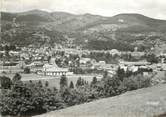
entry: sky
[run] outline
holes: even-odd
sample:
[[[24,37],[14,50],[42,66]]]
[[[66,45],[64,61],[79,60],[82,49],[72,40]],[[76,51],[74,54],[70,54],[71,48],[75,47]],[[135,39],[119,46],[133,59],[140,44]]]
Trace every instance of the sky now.
[[[105,16],[113,16],[122,13],[137,13],[145,15],[153,18],[162,19],[166,20],[166,0],[0,0],[1,4],[1,11],[12,12],[21,12],[35,9],[39,9],[49,11],[47,12],[62,11],[77,14],[81,14],[88,13]]]

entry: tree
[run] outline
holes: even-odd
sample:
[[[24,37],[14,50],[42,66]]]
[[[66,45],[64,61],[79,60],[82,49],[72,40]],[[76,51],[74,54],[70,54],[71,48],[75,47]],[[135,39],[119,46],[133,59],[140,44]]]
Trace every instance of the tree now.
[[[166,81],[166,70],[164,74],[164,79],[163,79],[165,83]]]
[[[103,92],[105,96],[105,97],[114,96],[119,94],[118,88],[120,84],[120,80],[116,77],[118,76],[110,77],[109,76],[107,77],[104,79],[103,78],[103,82],[101,82],[104,87],[103,88],[104,91]]]
[[[13,78],[12,81],[14,83],[18,81],[21,81],[21,75],[18,73],[16,73]]]
[[[85,85],[85,80],[83,79],[81,79],[81,86]]]
[[[30,72],[30,68],[26,67],[25,66],[24,73],[29,74]]]
[[[51,57],[52,56],[48,56],[47,61],[48,59],[48,63],[50,63]]]
[[[145,77],[141,74],[137,74],[139,75],[133,75],[129,77],[125,77],[123,81],[120,85],[124,87],[123,88],[119,90],[124,90],[125,89],[127,91],[135,90],[140,88],[149,87],[151,84],[151,78],[147,77]]]
[[[64,75],[62,75],[60,81],[60,89],[66,88],[68,85],[68,81],[66,76]]]
[[[74,87],[74,85],[72,81],[71,80],[69,88],[73,89]]]
[[[37,84],[37,86],[42,88],[43,86],[42,82],[41,81],[40,79]]]
[[[95,77],[93,77],[91,84],[91,86],[95,85],[97,82],[97,78]]]
[[[149,54],[147,57],[147,61],[151,63],[158,63],[158,58],[154,55],[156,54]]]
[[[1,87],[0,88],[5,89],[10,89],[12,84],[12,83],[11,79],[5,76],[0,76],[0,85]]]
[[[78,87],[82,85],[82,81],[81,77],[79,77],[76,83],[76,87]]]
[[[49,86],[49,82],[47,80],[45,83],[45,87],[48,87]]]
[[[118,79],[119,78],[122,82],[123,80],[124,75],[125,77],[125,72],[123,68],[122,70],[119,66],[117,72]]]
[[[104,77],[105,79],[108,75],[108,72],[106,71],[104,71],[103,79]]]

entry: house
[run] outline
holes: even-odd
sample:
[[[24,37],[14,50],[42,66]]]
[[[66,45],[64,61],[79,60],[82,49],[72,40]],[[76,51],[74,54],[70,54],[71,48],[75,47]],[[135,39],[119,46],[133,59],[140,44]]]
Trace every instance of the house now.
[[[19,56],[20,53],[16,51],[10,51],[9,54],[15,56]]]
[[[31,64],[29,64],[25,66],[31,69],[31,71],[33,71],[34,72],[42,70],[44,64],[42,62],[38,61],[36,61],[32,62]]]
[[[79,62],[81,63],[79,64],[86,64],[91,62],[91,59],[89,58],[81,58]]]
[[[139,52],[135,51],[137,52],[131,52],[131,56],[135,58],[139,59],[146,54],[144,53],[146,52]]]
[[[24,61],[21,61],[17,62],[7,62],[3,63],[0,67],[0,73],[4,72],[9,73],[14,73],[23,72],[23,67],[24,69],[26,65],[25,65]]]
[[[124,61],[120,61],[121,66],[122,65],[129,66],[143,66],[150,65],[150,63],[146,61],[142,61],[132,62]]]
[[[134,72],[138,71],[139,68],[146,69],[150,69],[146,66],[149,66],[151,64],[149,62],[145,61],[129,62],[127,61],[121,61],[120,60],[119,65],[120,68],[126,70],[124,71],[128,70]]]
[[[120,53],[117,49],[113,49],[108,52],[113,56],[116,55],[120,55],[119,56],[121,55],[121,51]]]

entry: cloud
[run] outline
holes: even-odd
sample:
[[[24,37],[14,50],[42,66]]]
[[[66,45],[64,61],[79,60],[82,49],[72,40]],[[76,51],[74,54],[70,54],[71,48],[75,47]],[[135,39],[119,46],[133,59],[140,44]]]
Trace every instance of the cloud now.
[[[43,9],[49,11],[64,11],[78,14],[87,13],[97,14],[107,16],[112,16],[121,13],[138,13],[155,18],[157,18],[166,19],[166,0],[1,0],[1,10],[5,11],[16,12],[25,11],[35,9]]]

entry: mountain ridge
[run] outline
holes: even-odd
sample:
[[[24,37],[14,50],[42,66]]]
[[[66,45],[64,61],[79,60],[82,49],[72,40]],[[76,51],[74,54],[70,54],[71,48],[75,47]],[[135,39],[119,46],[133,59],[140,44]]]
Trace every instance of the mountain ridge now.
[[[6,29],[7,25],[12,25],[13,22],[12,22],[15,17],[15,23],[20,25],[20,27],[17,27],[16,30],[21,29],[19,30],[23,30],[27,28],[42,31],[41,29],[48,30],[49,30],[53,33],[56,32],[60,32],[61,36],[59,37],[66,36],[64,37],[74,38],[74,42],[78,45],[87,45],[92,41],[99,41],[103,40],[108,41],[118,41],[122,43],[127,43],[131,45],[135,44],[135,41],[139,41],[139,43],[142,43],[141,46],[148,46],[148,48],[154,46],[154,43],[148,41],[148,44],[142,44],[148,40],[145,39],[151,40],[151,37],[155,38],[155,40],[159,39],[163,41],[160,42],[166,41],[166,20],[161,20],[152,18],[136,13],[124,13],[120,14],[110,17],[105,17],[97,15],[87,13],[85,14],[78,14],[80,15],[64,12],[50,12],[39,10],[30,10],[32,11],[28,11],[20,13],[13,13],[1,12],[1,19],[4,24],[2,24],[2,29],[3,33],[6,31],[10,31],[11,28],[7,28]],[[45,33],[46,37],[47,36],[49,35]],[[133,46],[139,46],[137,45],[139,44],[135,45]],[[44,32],[48,32],[50,31],[46,31]],[[109,47],[109,45],[106,46]],[[5,30],[8,29],[10,30]]]
[[[55,11],[49,12],[45,10],[37,9],[34,9],[25,11],[18,12],[14,12],[0,11],[4,13],[16,14],[31,13],[36,13],[34,12],[39,13],[40,11],[40,13],[44,12],[42,13],[50,13],[48,14],[57,13],[67,13],[68,14],[77,16],[82,15],[91,15],[104,17],[109,18],[107,17],[112,17],[120,15],[129,15],[127,14],[136,15],[140,15],[153,19],[157,20],[166,21],[166,20],[162,19],[154,18],[147,16],[137,13],[120,13],[116,15],[110,16],[106,16],[95,14],[88,13],[80,14],[76,14],[63,11]]]

